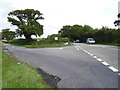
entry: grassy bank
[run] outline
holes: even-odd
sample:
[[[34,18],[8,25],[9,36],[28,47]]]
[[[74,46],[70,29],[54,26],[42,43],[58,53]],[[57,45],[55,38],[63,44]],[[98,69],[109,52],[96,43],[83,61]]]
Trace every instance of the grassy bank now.
[[[120,44],[116,43],[96,43],[98,44],[107,45],[116,46],[120,46]]]
[[[61,47],[74,45],[72,43],[68,43],[66,46],[64,43],[53,43],[51,44],[47,44],[35,45],[25,45],[13,44],[12,45],[24,47],[31,48],[39,48],[52,47]]]
[[[2,57],[3,55],[2,62],[2,82],[3,80],[2,85],[2,87],[5,88],[49,88],[51,87],[47,85],[43,80],[41,76],[37,73],[36,69],[23,63],[20,63],[16,60],[8,56],[3,52]]]
[[[18,46],[30,48],[38,48],[51,47],[60,47],[69,46],[73,45],[73,44],[69,42],[70,43],[67,43],[59,41],[57,42],[58,41],[54,41],[47,39],[43,39],[39,41],[33,39],[29,40],[21,39],[17,39],[13,40],[7,43],[17,46]]]

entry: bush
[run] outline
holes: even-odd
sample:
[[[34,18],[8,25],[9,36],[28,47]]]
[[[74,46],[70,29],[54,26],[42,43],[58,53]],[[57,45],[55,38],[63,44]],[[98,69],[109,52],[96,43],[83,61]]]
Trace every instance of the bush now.
[[[65,37],[66,38],[62,38],[58,39],[58,42],[65,42],[63,43],[68,42],[69,42],[69,38]]]
[[[32,45],[36,44],[36,40],[32,39],[26,40],[28,39],[13,39],[15,40],[11,40],[10,43],[13,44],[26,45]]]
[[[58,44],[56,43],[61,44],[67,42],[69,42],[69,38],[65,37],[66,38],[58,37],[58,40],[54,40],[53,36],[52,38],[45,38],[39,39],[39,41],[36,40],[38,39],[28,39],[30,40],[26,39],[15,39],[10,41],[9,43],[13,44],[22,45],[43,45],[46,44],[44,45],[49,44]]]

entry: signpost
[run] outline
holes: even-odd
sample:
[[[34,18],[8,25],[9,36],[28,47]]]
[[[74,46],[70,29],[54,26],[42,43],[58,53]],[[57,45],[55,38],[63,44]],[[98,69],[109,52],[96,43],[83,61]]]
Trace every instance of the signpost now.
[[[56,40],[58,40],[58,37],[53,38]]]

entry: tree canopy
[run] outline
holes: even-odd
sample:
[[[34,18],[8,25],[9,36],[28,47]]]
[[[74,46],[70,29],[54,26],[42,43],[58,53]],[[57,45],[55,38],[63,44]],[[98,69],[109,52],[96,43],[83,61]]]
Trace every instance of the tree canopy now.
[[[116,26],[120,26],[120,20],[115,20],[114,25]],[[120,18],[120,13],[116,16],[119,18]]]
[[[62,37],[66,37],[70,38],[71,41],[73,41],[77,39],[81,39],[79,40],[84,41],[86,36],[86,32],[87,33],[92,30],[94,29],[88,25],[80,26],[82,25],[72,25],[74,26],[66,25],[68,26],[63,26],[63,28],[58,32],[60,33]]]
[[[67,37],[71,40],[69,41],[81,40],[79,41],[85,43],[87,38],[93,38],[95,39],[97,43],[118,43],[119,39],[120,39],[119,37],[119,33],[120,31],[116,29],[112,29],[105,26],[101,27],[103,28],[97,29],[93,29],[91,26],[87,25],[82,26],[80,25],[75,25],[71,26],[69,25],[65,25],[67,26],[63,26],[61,30],[60,28],[59,35],[60,33],[61,37]]]
[[[9,30],[11,29],[3,29],[2,32],[2,39],[11,40],[15,38],[16,33],[12,31]]]
[[[41,19],[45,19],[41,16],[44,15],[37,10],[31,9],[26,9],[24,10],[17,10],[13,11],[8,14],[9,16],[8,17],[8,21],[13,25],[15,25],[19,28],[17,29],[16,30],[16,31],[20,37],[21,36],[24,35],[26,39],[31,39],[31,35],[36,35],[37,36],[38,35],[39,36],[43,34],[43,25],[39,24],[38,20]]]

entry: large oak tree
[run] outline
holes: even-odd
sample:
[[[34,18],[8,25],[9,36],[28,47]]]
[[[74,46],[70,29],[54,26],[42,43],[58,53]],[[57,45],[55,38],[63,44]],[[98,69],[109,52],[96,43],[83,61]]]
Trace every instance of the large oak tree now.
[[[38,21],[38,20],[43,19],[45,19],[41,16],[44,15],[37,10],[31,9],[26,9],[24,10],[17,10],[13,11],[8,14],[9,16],[8,17],[8,21],[11,22],[12,25],[15,25],[19,28],[17,29],[16,30],[16,31],[20,37],[21,36],[24,35],[26,39],[31,39],[31,35],[36,35],[37,36],[38,35],[39,36],[43,34],[43,25],[41,25]]]

